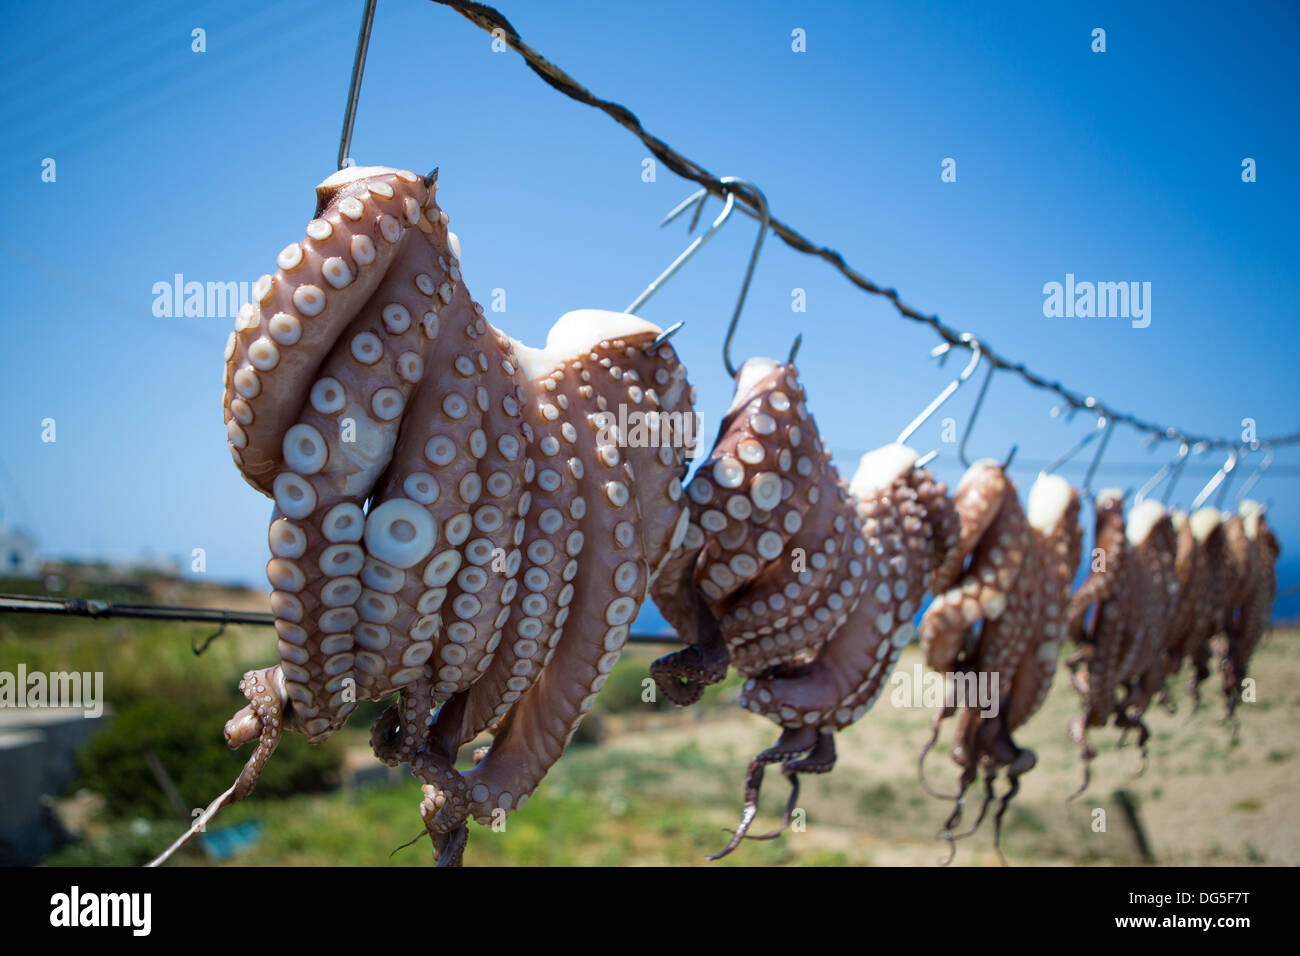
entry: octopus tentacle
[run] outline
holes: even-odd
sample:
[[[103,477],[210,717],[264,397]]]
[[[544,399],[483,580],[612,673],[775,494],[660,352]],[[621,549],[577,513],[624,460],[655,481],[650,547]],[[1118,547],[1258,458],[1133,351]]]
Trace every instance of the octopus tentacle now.
[[[949,842],[951,861],[956,841],[974,833],[984,821],[995,795],[994,780],[1004,767],[1012,783],[995,816],[995,848],[999,848],[1001,819],[1019,787],[1016,778],[1037,762],[1032,752],[1018,746],[1010,734],[1040,707],[1053,677],[1065,633],[1070,584],[1079,556],[1081,536],[1077,524],[1079,496],[1058,476],[1041,476],[1031,490],[1026,509],[1021,509],[1013,485],[1004,479],[990,483],[977,469],[999,469],[995,463],[980,463],[963,478],[963,484],[982,483],[1002,490],[1003,499],[991,505],[997,513],[993,521],[978,520],[984,531],[972,548],[972,559],[947,593],[971,595],[984,582],[995,582],[1001,599],[993,603],[995,614],[981,615],[975,607],[968,609],[970,626],[982,620],[980,631],[966,630],[960,656],[967,673],[996,676],[999,696],[996,709],[987,715],[974,704],[962,706],[951,755],[961,769],[954,809],[944,825],[943,838]],[[983,769],[986,791],[975,823],[965,831],[954,833],[963,816],[965,794]],[[958,709],[951,702],[935,716],[934,732],[922,753],[922,761],[937,738],[940,721]],[[932,645],[932,655],[942,664],[954,659],[953,652]],[[980,518],[968,498],[964,524]],[[942,604],[935,614],[951,614]],[[988,510],[990,502],[980,501],[980,510]],[[1007,568],[1008,553],[1017,555]],[[997,564],[1004,564],[1000,578]]]
[[[1122,508],[1123,500],[1115,489],[1107,489],[1096,497],[1097,518],[1094,547],[1101,550],[1102,565],[1092,571],[1071,598],[1068,619],[1069,632],[1078,642],[1083,634],[1085,618],[1088,608],[1111,599],[1122,577],[1125,554],[1124,524]]]
[[[696,642],[681,650],[663,656],[652,663],[650,673],[659,689],[676,705],[685,706],[695,703],[702,695],[705,688],[725,678],[729,660],[726,646],[716,620],[703,604],[698,603],[697,610]]]
[[[988,810],[995,798],[995,791],[996,769],[991,767],[986,770],[984,777],[985,785],[985,791],[976,820],[967,830],[960,833],[951,833],[946,830],[943,837],[951,843],[957,840],[968,838],[977,832],[986,816]],[[955,844],[951,848],[955,854]]]
[[[777,828],[762,834],[746,834],[744,838],[755,840],[770,840],[779,837],[790,825],[797,805],[800,788],[798,775],[802,773],[828,774],[834,767],[837,757],[833,733],[824,731],[819,734],[817,742],[807,756],[785,762],[782,766],[782,772],[790,785],[791,789],[781,823]]]
[[[827,470],[820,481],[802,493],[809,503],[801,529],[787,539],[785,555],[800,555],[807,567],[795,573],[785,562],[773,561],[752,580],[725,602],[721,625],[733,664],[743,676],[756,676],[788,664],[796,667],[820,654],[830,637],[838,631],[861,590],[865,544],[861,539],[861,529],[848,502],[847,491],[833,470]],[[842,579],[846,569],[853,580]]]
[[[998,464],[981,460],[968,469],[957,489],[954,505],[961,520],[963,538],[971,548],[970,567],[945,590],[935,589],[935,597],[920,624],[920,643],[927,665],[940,672],[952,671],[967,632],[979,620],[996,620],[1005,608],[1008,594],[1024,560],[1024,516],[1014,498],[1014,491]],[[978,528],[980,536],[972,537]]]
[[[860,719],[873,704],[902,650],[916,635],[912,620],[919,607],[932,571],[928,556],[932,554],[930,514],[948,506],[942,484],[936,484],[928,471],[913,468],[915,454],[893,445],[866,455],[851,487],[857,495],[856,522],[859,526],[851,556],[862,563],[857,575],[851,570],[847,580],[856,583],[856,599],[844,622],[806,671],[794,676],[765,676],[746,682],[739,703],[787,726],[809,724],[840,729]]]
[[[1276,594],[1276,565],[1281,549],[1258,503],[1247,499],[1239,508],[1243,535],[1246,541],[1248,569],[1239,598],[1240,606],[1238,626],[1229,634],[1228,651],[1224,661],[1224,690],[1228,717],[1232,718],[1241,695],[1242,683],[1246,676],[1250,658],[1257,647],[1270,622],[1272,605]]]
[[[1106,724],[1114,710],[1114,687],[1133,599],[1128,582],[1123,496],[1117,489],[1108,489],[1097,495],[1095,543],[1105,554],[1105,566],[1094,569],[1071,598],[1068,625],[1077,642],[1082,642],[1081,651],[1071,658],[1071,665],[1086,669],[1077,682],[1083,693],[1083,714],[1070,725],[1070,736],[1079,744],[1085,772],[1085,788],[1089,775],[1089,763],[1096,753],[1088,742],[1087,728]],[[1097,606],[1085,633],[1084,622],[1089,606],[1095,602]]]
[[[959,539],[934,573],[932,587],[937,595],[953,587],[962,573],[965,565],[997,516],[1001,503],[1007,492],[1005,473],[999,469],[981,468],[967,473],[954,492],[953,505],[959,520]]]
[[[751,761],[747,772],[742,813],[740,820],[727,845],[721,850],[706,857],[712,862],[729,855],[740,845],[757,815],[760,792],[765,769],[768,764],[779,762],[790,762],[816,748],[821,738],[815,728],[805,726],[795,728],[785,727],[777,744],[755,756]],[[786,812],[791,812],[798,791],[793,791]],[[792,788],[796,784],[792,778]]]
[[[310,742],[320,740],[339,727],[353,708],[358,695],[344,691],[355,687],[357,603],[362,594],[366,554],[360,542],[369,522],[361,508],[396,445],[400,412],[414,388],[381,358],[417,344],[410,335],[395,337],[387,350],[377,331],[382,331],[381,313],[409,315],[419,293],[409,278],[423,265],[418,232],[408,245],[322,367],[325,389],[313,389],[314,398],[284,436],[284,469],[276,476],[277,510],[269,534],[273,557],[267,567],[268,578],[277,589],[277,632],[286,679]]]
[[[643,515],[666,506],[682,508],[673,498],[671,481],[645,483],[645,499],[619,449],[621,439],[608,433],[608,390],[628,387],[601,359],[644,363],[651,376],[659,367],[673,374],[659,399],[665,411],[680,413],[690,391],[670,346],[660,346],[647,358],[641,351],[657,334],[629,317],[622,317],[624,330],[601,341],[586,354],[565,359],[562,373],[554,378],[557,404],[563,396],[575,425],[563,433],[576,458],[587,463],[577,477],[576,530],[570,534],[572,550],[588,546],[588,573],[568,575],[554,602],[568,613],[563,633],[548,654],[545,670],[507,714],[490,750],[474,769],[463,775],[469,799],[464,813],[486,823],[495,812],[522,808],[546,771],[565,749],[619,657],[632,620],[646,592],[651,568],[659,566],[678,532],[657,535],[648,547],[639,527]],[[683,448],[673,448],[673,470],[683,465]],[[451,815],[438,825],[443,831],[459,822]],[[664,523],[675,530],[680,524],[675,515]]]
[[[409,172],[372,167],[349,167],[333,175],[317,188],[318,208],[304,239],[285,248],[277,258],[277,272],[263,276],[253,285],[253,303],[241,310],[227,353],[224,406],[231,453],[245,478],[266,495],[274,496],[273,478],[281,470],[283,439],[299,412],[323,361],[359,309],[370,299],[405,244],[408,232],[429,200],[430,191],[421,178]]]
[[[366,525],[371,577],[367,582],[374,590],[391,593],[397,610],[389,603],[367,630],[385,663],[380,671],[393,686],[417,684],[425,723],[433,707],[476,682],[487,668],[502,639],[502,629],[519,587],[520,545],[531,497],[526,484],[535,476],[527,449],[534,435],[519,415],[520,388],[515,356],[508,340],[486,324],[474,302],[458,286],[439,316],[453,373],[422,389],[412,407],[404,440],[423,449],[418,465],[405,460],[392,466]],[[404,524],[419,512],[432,530],[428,547],[415,549]]]
[[[1182,587],[1178,571],[1180,533],[1171,515],[1160,504],[1148,500],[1135,507],[1125,523],[1122,512],[1122,497],[1115,490],[1098,497],[1098,541],[1107,540],[1107,554],[1114,550],[1119,562],[1109,562],[1105,572],[1093,571],[1093,578],[1103,574],[1111,580],[1104,590],[1080,588],[1070,609],[1082,621],[1088,595],[1106,594],[1094,613],[1090,632],[1084,636],[1088,653],[1075,656],[1084,673],[1077,684],[1083,694],[1084,712],[1071,726],[1070,735],[1080,746],[1085,765],[1084,788],[1089,778],[1088,763],[1095,754],[1087,742],[1087,729],[1111,721],[1123,730],[1121,746],[1129,729],[1137,729],[1143,769],[1146,765],[1149,732],[1142,718],[1149,703],[1160,691],[1169,668],[1169,647],[1180,646],[1186,637],[1172,633],[1181,615]],[[1116,533],[1123,530],[1123,549],[1115,549]],[[1117,704],[1116,691],[1122,695]]]
[[[203,832],[207,824],[226,806],[244,799],[252,792],[266,764],[278,745],[285,723],[285,713],[290,705],[285,689],[285,683],[279,664],[264,669],[247,672],[240,681],[239,689],[250,702],[227,722],[224,733],[229,746],[233,749],[254,739],[258,742],[233,785],[210,803],[195,819],[190,828],[147,865],[152,868],[161,865],[198,833]]]
[[[695,621],[684,618],[677,605],[686,606],[682,591],[701,594],[719,622],[732,661],[744,674],[814,655],[830,632],[823,626],[834,614],[823,608],[805,613],[828,581],[837,541],[827,537],[820,515],[835,506],[832,495],[843,501],[843,492],[806,409],[805,396],[792,367],[764,359],[750,359],[738,372],[735,397],[710,457],[696,473],[687,491],[692,512],[685,545],[695,551],[696,527],[701,544],[693,564],[694,580],[677,557],[670,564],[671,574],[654,595],[668,619],[688,633]],[[793,575],[788,565],[796,548],[804,548],[803,559],[810,568]],[[843,516],[837,519],[837,536],[845,533]],[[781,631],[779,650],[774,631]]]

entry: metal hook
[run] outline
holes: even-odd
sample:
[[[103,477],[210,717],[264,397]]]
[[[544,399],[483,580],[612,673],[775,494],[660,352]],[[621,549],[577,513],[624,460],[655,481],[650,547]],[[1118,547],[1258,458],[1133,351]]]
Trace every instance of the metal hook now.
[[[1173,461],[1166,462],[1137,492],[1133,499],[1134,505],[1140,504],[1153,489],[1167,476],[1171,476],[1170,485],[1166,490],[1162,503],[1167,504],[1172,492],[1172,486],[1176,481],[1190,453],[1190,445],[1186,442],[1181,442],[1177,456]]]
[[[208,636],[200,643],[193,639],[191,641],[191,648],[196,657],[203,654],[213,642],[223,635],[227,626],[227,622],[224,616],[217,631]]]
[[[1081,490],[1085,496],[1091,493],[1091,482],[1096,472],[1110,437],[1113,420],[1103,414],[1099,414],[1096,428],[1077,443],[1050,462],[1040,472],[1040,476],[1050,474],[1094,440],[1100,436],[1102,441],[1087,470]]]
[[[791,346],[786,365],[793,365],[796,356],[800,348],[802,341],[802,333],[798,333]]]
[[[338,168],[342,169],[351,164],[349,154],[362,77],[373,23],[376,0],[366,0],[355,54],[338,155]]]
[[[1190,506],[1190,510],[1195,510],[1201,507],[1213,492],[1223,483],[1223,490],[1226,491],[1225,479],[1234,471],[1240,457],[1240,450],[1235,446],[1229,449],[1228,457],[1223,465],[1202,489],[1193,500]]]
[[[962,344],[969,348],[972,354],[969,363],[955,379],[946,386],[916,418],[903,429],[896,440],[898,444],[905,444],[908,438],[948,400],[974,372],[982,358],[982,349],[978,341],[968,333],[963,333],[960,337]],[[954,343],[945,342],[930,351],[931,357],[946,356]]]
[[[736,177],[724,177],[719,181],[726,185],[738,184],[747,188],[753,195],[758,205],[761,215],[759,232],[752,250],[741,289],[723,344],[723,353],[724,367],[730,376],[735,377],[737,373],[730,359],[729,350],[747,294],[752,277],[770,222],[770,212],[765,195],[755,184]],[[792,350],[792,355],[799,348],[797,343]]]
[[[1248,478],[1237,495],[1236,502],[1239,508],[1246,496],[1274,461],[1275,449],[1273,445],[1266,445],[1264,459],[1256,469]]]
[[[1104,415],[1104,429],[1101,433],[1101,440],[1085,475],[1082,490],[1087,496],[1092,494],[1092,480],[1098,468],[1111,436],[1114,423],[1114,419]]]
[[[1180,447],[1180,454],[1167,483],[1165,493],[1161,500],[1164,505],[1168,506],[1172,497],[1175,486],[1181,477],[1188,460],[1188,453],[1183,452]],[[1187,447],[1185,442],[1182,447]],[[1196,451],[1193,447],[1192,451]]]
[[[676,323],[661,332],[652,342],[648,344],[642,349],[643,353],[649,353],[660,345],[667,341],[681,329],[684,325],[684,320]]]
[[[968,468],[973,464],[968,458],[966,449],[973,426],[995,373],[997,366],[990,362],[987,373],[968,418],[959,447],[959,459],[964,466]],[[1015,456],[1019,446],[1014,443],[1002,466],[1004,470],[1008,467]]]
[[[624,311],[630,314],[635,314],[671,276],[675,274],[722,226],[730,216],[735,205],[735,195],[728,191],[722,211],[705,233],[695,238],[688,246]],[[700,198],[699,191],[676,207],[661,221],[660,226],[665,226],[681,215],[683,211]]]

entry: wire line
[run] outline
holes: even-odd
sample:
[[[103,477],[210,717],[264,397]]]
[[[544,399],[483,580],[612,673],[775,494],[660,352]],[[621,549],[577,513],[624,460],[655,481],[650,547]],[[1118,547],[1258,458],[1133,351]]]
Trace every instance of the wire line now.
[[[475,25],[507,43],[544,82],[572,99],[600,110],[638,137],[663,164],[680,177],[694,181],[721,198],[732,192],[750,208],[744,211],[758,217],[760,204],[743,184],[728,184],[645,129],[636,115],[622,105],[597,97],[561,68],[527,44],[503,14],[489,5],[461,0],[432,0],[457,12]],[[1093,397],[1072,390],[1033,371],[1024,364],[1002,356],[980,338],[984,359],[996,368],[1016,374],[1032,387],[1053,392],[1072,409],[1091,411],[1132,428],[1165,439],[1202,445],[1205,449],[1239,447],[1239,440],[1189,434],[1176,427],[1160,425],[1114,409]],[[849,265],[839,251],[817,244],[773,215],[769,226],[790,248],[825,260],[863,291],[887,298],[902,317],[931,327],[949,345],[969,348],[962,332],[945,324],[937,316],[925,314],[905,303],[896,289],[880,286]],[[1259,446],[1276,446],[1300,443],[1300,432],[1257,440]]]

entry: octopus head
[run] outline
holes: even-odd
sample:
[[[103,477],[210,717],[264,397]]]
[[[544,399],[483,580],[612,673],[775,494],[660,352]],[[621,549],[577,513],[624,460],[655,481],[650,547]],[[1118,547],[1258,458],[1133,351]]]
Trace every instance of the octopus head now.
[[[688,458],[694,447],[694,390],[687,380],[686,371],[669,343],[652,344],[663,334],[658,326],[627,313],[589,309],[567,312],[550,328],[544,348],[534,348],[512,339],[512,344],[525,377],[533,381],[549,375],[556,366],[579,360],[604,367],[610,380],[592,382],[597,394],[608,396],[609,410],[621,423],[654,412],[669,419],[657,421],[661,429],[680,429]],[[619,416],[620,406],[626,414]]]
[[[316,192],[318,204],[316,213],[317,217],[332,203],[353,194],[364,192],[371,181],[396,175],[415,183],[415,175],[407,171],[383,166],[346,166],[330,175],[316,187]],[[433,178],[425,178],[426,185],[432,187]]]
[[[556,365],[594,354],[596,360],[608,358],[612,369],[616,360],[620,371],[654,369],[660,351],[664,349],[677,365],[671,347],[662,346],[646,355],[644,351],[663,331],[657,326],[632,314],[591,309],[570,311],[560,317],[549,330],[545,346],[541,348],[530,347],[516,340],[511,340],[526,378],[534,381],[548,374]],[[667,386],[668,382],[655,383],[652,370],[650,387]],[[636,347],[638,355],[628,355],[625,350]],[[617,341],[624,347],[621,352],[614,346]]]
[[[1215,529],[1221,525],[1224,516],[1214,507],[1202,507],[1192,514],[1189,521],[1194,538],[1199,542],[1205,541]]]
[[[1031,527],[1043,534],[1050,534],[1059,526],[1070,507],[1074,494],[1068,483],[1058,475],[1044,474],[1038,477],[1030,491],[1027,504],[1027,517]]]
[[[727,415],[743,406],[761,391],[765,379],[782,366],[776,360],[762,357],[753,357],[744,362],[736,375],[733,400],[728,410]]]
[[[1260,520],[1263,514],[1263,507],[1259,502],[1252,499],[1245,499],[1239,504],[1238,512],[1243,522],[1243,526],[1248,539],[1255,540],[1258,535]]]
[[[892,484],[907,473],[916,463],[918,457],[915,451],[903,445],[894,443],[883,446],[864,455],[855,474],[850,483],[849,489],[850,493],[860,498],[868,498]]]
[[[1151,500],[1147,500],[1140,503],[1133,508],[1129,516],[1126,533],[1130,544],[1136,546],[1148,539],[1160,521],[1166,516],[1167,512],[1161,503]]]
[[[1122,490],[1118,488],[1107,488],[1097,493],[1094,501],[1099,524],[1106,519],[1117,519],[1122,521],[1123,515],[1124,495]]]

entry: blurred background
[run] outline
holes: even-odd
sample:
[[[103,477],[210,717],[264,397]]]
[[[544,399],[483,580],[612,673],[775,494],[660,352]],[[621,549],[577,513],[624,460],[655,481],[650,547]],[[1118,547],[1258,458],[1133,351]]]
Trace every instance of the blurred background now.
[[[1146,419],[1233,441],[1300,431],[1294,352],[1298,242],[1296,5],[1264,2],[1242,11],[1210,4],[1009,4],[681,2],[618,5],[577,0],[500,6],[526,42],[716,175],[739,175],[762,186],[775,214],[920,310],[978,336],[1043,375]],[[264,610],[267,502],[230,465],[221,415],[221,355],[235,309],[176,315],[168,290],[186,283],[251,283],[311,218],[315,185],[333,170],[362,2],[51,2],[0,7],[6,228],[0,236],[0,551],[6,590]],[[625,307],[690,240],[683,220],[660,230],[658,220],[691,190],[608,118],[562,97],[460,15],[422,0],[379,0],[351,152],[358,163],[440,170],[439,198],[462,242],[465,280],[497,326],[532,344],[567,310]],[[188,646],[202,628],[0,617],[0,667],[103,669],[112,734],[70,736],[59,772],[24,796],[1,774],[5,813],[45,795],[38,844],[11,857],[130,863],[168,843],[181,814],[224,790],[242,762],[219,741],[239,672],[274,655],[268,634],[233,628],[197,661]],[[475,836],[470,862],[698,862],[737,811],[745,762],[776,729],[729,706],[736,687],[717,687],[699,713],[673,713],[639,700],[649,650],[621,662],[585,744],[561,761],[508,835]],[[1160,862],[1300,862],[1295,790],[1296,651],[1282,630],[1256,658],[1269,683],[1244,715],[1240,741],[1216,725],[1218,699],[1189,724],[1186,707],[1157,732],[1150,771],[1137,781],[1132,749],[1099,760],[1098,801],[1132,790]],[[800,369],[822,431],[846,475],[864,451],[891,440],[965,363],[958,354],[942,369],[926,354],[939,340],[816,260],[767,237],[732,353],[783,356],[801,331]],[[327,748],[282,750],[283,776],[229,816],[261,824],[188,858],[257,862],[380,862],[418,829],[414,786],[376,779],[361,719]],[[926,711],[887,708],[887,699],[843,737],[841,768],[808,786],[809,831],[735,855],[735,862],[928,862],[945,854],[933,835],[947,810],[919,793],[911,760],[926,736]],[[640,313],[663,326],[686,320],[673,343],[690,368],[708,441],[732,391],[719,351],[756,231],[738,215]],[[1142,857],[1119,826],[1108,840],[1089,831],[1086,800],[1064,805],[1078,771],[1062,728],[1076,704],[1065,686],[1025,730],[1041,759],[1008,823],[1008,854],[1028,862],[1128,861]],[[1026,488],[1042,465],[1094,428],[1094,419],[1053,414],[1053,397],[1004,374],[996,376],[968,445],[973,457],[1001,457],[1018,445],[1012,475]],[[1255,488],[1283,545],[1276,618],[1300,618],[1300,448],[1282,448]],[[1045,318],[1043,286],[1075,279],[1151,283],[1150,326],[1113,318]],[[1177,451],[1117,426],[1092,486],[1136,489]],[[962,435],[983,371],[911,439],[950,483],[963,472],[952,437]],[[1184,507],[1224,461],[1221,451],[1192,459],[1170,501]],[[958,860],[991,859],[985,833]],[[1079,483],[1092,449],[1062,469]],[[393,862],[427,862],[427,848],[405,850]],[[1261,455],[1242,461],[1228,503]],[[663,629],[649,610],[637,630]]]

